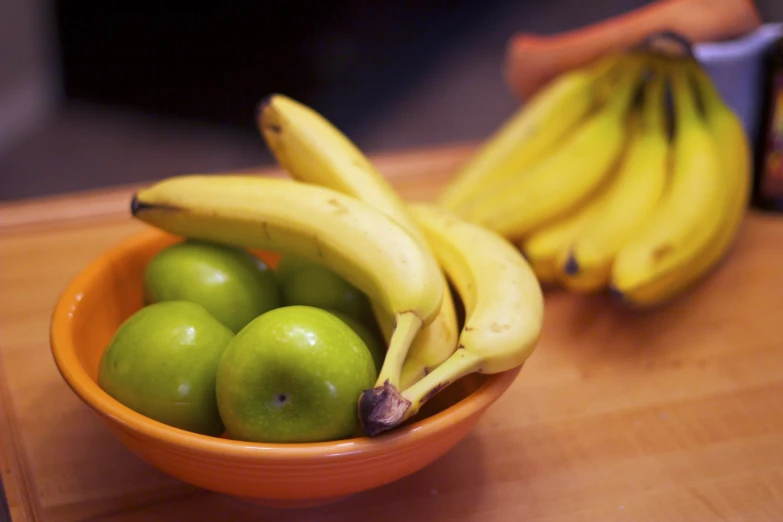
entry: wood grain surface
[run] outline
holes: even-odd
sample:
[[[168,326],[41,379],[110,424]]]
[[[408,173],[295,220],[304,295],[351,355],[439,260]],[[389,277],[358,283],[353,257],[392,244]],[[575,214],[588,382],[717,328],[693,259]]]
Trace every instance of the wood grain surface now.
[[[130,219],[127,208],[132,186],[117,189],[3,205],[0,210],[0,464],[13,521],[84,521],[267,520],[312,521],[372,520],[386,522],[438,520],[559,522],[666,521],[780,522],[783,515],[783,218],[750,212],[732,255],[702,284],[686,296],[653,312],[633,312],[602,296],[577,296],[554,290],[546,292],[546,322],[540,345],[510,390],[485,414],[476,430],[449,454],[413,476],[326,507],[297,511],[268,510],[197,489],[159,473],[116,443],[97,416],[69,390],[54,366],[47,338],[53,304],[68,281],[95,255],[145,226]],[[472,150],[468,147],[413,151],[376,158],[377,164],[407,199],[429,200]]]

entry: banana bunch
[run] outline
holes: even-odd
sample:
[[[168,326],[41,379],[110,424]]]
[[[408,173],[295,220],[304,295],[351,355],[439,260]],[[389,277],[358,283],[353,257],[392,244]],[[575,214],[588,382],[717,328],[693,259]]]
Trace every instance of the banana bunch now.
[[[374,436],[395,427],[415,415],[426,401],[466,374],[503,372],[522,365],[536,346],[543,323],[543,293],[531,266],[512,243],[489,229],[469,223],[449,211],[432,205],[406,203],[354,144],[319,113],[283,95],[274,95],[260,103],[257,118],[260,133],[289,178],[283,179],[246,175],[186,175],[167,178],[136,192],[131,203],[132,214],[143,222],[180,236],[303,257],[329,268],[366,294],[372,304],[374,315],[387,340],[387,351],[374,388],[365,390],[357,402],[357,411],[366,435]],[[465,309],[464,325],[458,322],[452,284]]]
[[[528,260],[541,283],[560,285],[575,292],[611,291],[633,306],[654,306],[678,296],[705,277],[730,250],[747,207],[752,163],[748,139],[736,114],[724,102],[709,77],[692,55],[664,53],[645,46],[606,56],[594,65],[566,73],[498,128],[441,194],[436,204],[465,220],[494,231],[515,244]]]

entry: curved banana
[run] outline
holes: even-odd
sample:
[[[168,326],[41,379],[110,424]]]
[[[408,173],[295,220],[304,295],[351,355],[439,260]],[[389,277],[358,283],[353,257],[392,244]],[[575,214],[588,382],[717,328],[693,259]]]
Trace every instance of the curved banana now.
[[[611,187],[604,204],[594,220],[575,237],[567,247],[559,252],[557,260],[557,269],[564,284],[571,288],[590,290],[605,287],[608,283],[613,260],[622,246],[627,243],[654,211],[666,187],[670,157],[664,98],[665,76],[657,74],[644,89],[640,120],[636,120],[626,155],[620,166],[616,180]]]
[[[571,288],[571,280],[563,280],[561,268],[558,263],[561,252],[568,248],[569,244],[586,231],[601,212],[607,202],[610,192],[613,177],[603,184],[590,199],[577,208],[573,209],[568,215],[534,233],[519,243],[519,247],[542,283],[566,283]]]
[[[331,189],[287,179],[277,179],[258,176],[190,175],[169,178],[138,191],[133,198],[131,209],[136,218],[171,233],[194,238],[297,255],[325,265],[361,290],[395,319],[396,327],[388,350],[404,354],[421,328],[432,322],[440,311],[444,292],[439,265],[425,249],[395,221],[369,204]]]
[[[362,199],[391,216],[416,237],[421,238],[417,223],[406,211],[404,204],[392,186],[353,142],[320,114],[311,108],[284,95],[276,94],[264,99],[259,105],[257,115],[258,128],[278,163],[294,178],[309,183],[323,186]]]
[[[752,174],[752,157],[750,143],[741,121],[735,113],[723,100],[708,75],[696,61],[689,61],[690,74],[695,84],[707,124],[717,146],[717,156],[720,164],[721,182],[726,192],[725,208],[720,216],[711,215],[705,219],[713,219],[719,223],[717,234],[693,260],[675,270],[670,270],[653,284],[637,289],[633,295],[633,302],[642,305],[655,305],[671,299],[701,280],[726,256],[733,244],[745,216],[750,197]]]
[[[531,268],[516,248],[502,237],[482,227],[466,222],[447,210],[431,205],[416,203],[408,206],[429,238],[439,262],[456,288],[464,304],[466,320],[459,339],[459,347],[451,357],[409,388],[398,394],[367,395],[360,398],[359,411],[365,433],[372,436],[394,427],[414,415],[427,400],[458,379],[472,372],[490,374],[510,370],[524,363],[536,346],[543,326],[544,303],[541,288]]]
[[[266,142],[280,164],[294,179],[331,188],[364,201],[393,218],[430,252],[427,240],[407,210],[406,205],[387,180],[375,168],[370,161],[353,142],[318,112],[286,96],[273,94],[260,104],[258,114],[258,126]],[[410,385],[449,357],[456,348],[458,336],[457,319],[451,292],[447,290],[443,294],[441,309],[436,318],[418,333],[407,353],[388,353],[376,384],[381,387],[388,380],[390,385],[401,389]],[[393,317],[376,309],[374,314],[388,342],[394,329]],[[448,283],[441,271],[442,285],[447,289]]]
[[[435,203],[459,214],[461,205],[472,200],[477,192],[488,186],[492,186],[527,169],[547,153],[584,118],[595,105],[597,96],[596,80],[604,75],[619,59],[619,55],[612,54],[590,66],[572,70],[559,76],[507,119],[488,139],[454,177],[440,194]]]
[[[519,239],[567,214],[570,209],[579,204],[602,183],[613,170],[624,146],[629,108],[632,104],[643,65],[640,60],[632,60],[608,102],[567,138],[565,142],[546,159],[533,167],[531,171],[493,187],[479,198],[463,215],[465,219],[485,226],[512,240]]]
[[[650,302],[643,296],[652,288],[661,286],[668,274],[683,270],[700,258],[719,233],[726,210],[726,187],[715,140],[698,111],[686,69],[680,62],[674,62],[670,76],[675,110],[675,129],[671,183],[649,220],[632,240],[619,251],[612,267],[610,283],[614,291],[630,303],[640,305]]]

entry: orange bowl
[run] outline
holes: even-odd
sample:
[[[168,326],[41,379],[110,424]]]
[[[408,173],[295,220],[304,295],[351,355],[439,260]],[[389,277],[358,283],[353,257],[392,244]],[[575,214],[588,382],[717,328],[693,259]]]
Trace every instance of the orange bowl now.
[[[51,346],[54,359],[63,378],[76,394],[102,417],[111,433],[129,449],[151,465],[176,478],[205,489],[276,507],[301,507],[319,505],[400,479],[425,467],[446,453],[468,434],[485,410],[507,390],[519,372],[519,368],[491,376],[471,375],[459,380],[437,395],[409,423],[376,437],[362,437],[322,443],[280,444],[249,443],[196,434],[165,425],[133,411],[106,394],[97,384],[97,372],[102,353],[119,325],[142,306],[142,276],[145,264],[163,248],[182,239],[152,229],[120,243],[93,261],[72,280],[56,304],[51,326]],[[273,266],[278,257],[273,253],[255,252]]]

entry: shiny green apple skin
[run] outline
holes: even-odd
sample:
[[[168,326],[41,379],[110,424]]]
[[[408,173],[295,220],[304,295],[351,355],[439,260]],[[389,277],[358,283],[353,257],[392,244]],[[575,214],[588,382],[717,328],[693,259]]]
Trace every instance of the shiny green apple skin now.
[[[336,310],[354,318],[364,324],[369,325],[374,319],[368,297],[357,288],[328,268],[304,259],[287,257],[282,259],[278,267],[284,305],[289,306],[299,305]]]
[[[125,320],[115,333],[101,359],[98,374],[98,384],[103,390],[122,404],[143,415],[168,425],[200,434],[219,436],[224,430],[218,411],[215,388],[217,367],[224,350],[234,336],[231,331],[199,305],[188,301],[166,301],[144,307]]]
[[[362,323],[344,313],[335,310],[325,309],[343,321],[357,333],[364,343],[370,352],[372,356],[376,371],[379,373],[383,363],[386,353],[386,346],[383,342],[379,329],[372,330]]]
[[[362,391],[372,387],[377,376],[372,356],[362,340],[346,323],[327,311],[307,306],[286,306],[271,311],[255,319],[229,343],[219,363],[217,375],[217,398],[219,410],[229,438],[243,441],[277,443],[315,442],[341,439],[354,435],[358,425],[357,401]]]
[[[199,304],[235,333],[256,317],[283,304],[280,285],[274,272],[267,265],[245,250],[228,246],[193,240],[187,240],[166,248],[157,254],[145,267],[144,278],[145,303],[152,303],[173,300],[185,300]]]

